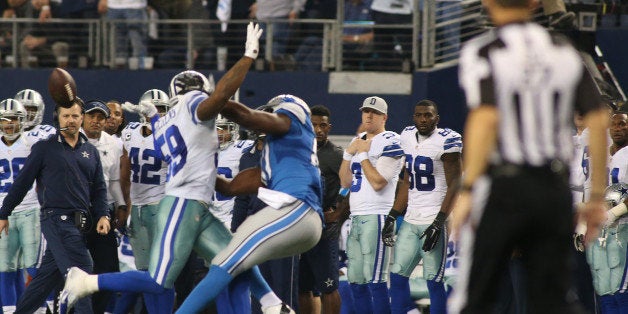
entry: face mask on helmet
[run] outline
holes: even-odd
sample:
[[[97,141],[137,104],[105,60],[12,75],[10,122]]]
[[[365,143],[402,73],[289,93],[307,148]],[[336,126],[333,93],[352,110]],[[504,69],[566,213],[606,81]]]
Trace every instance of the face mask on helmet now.
[[[45,109],[45,105],[42,96],[37,91],[30,89],[26,89],[19,92],[15,95],[14,99],[18,101],[23,105],[26,110],[26,116],[23,125],[26,128],[30,128],[39,125],[43,122],[43,117]]]
[[[169,89],[169,93],[170,99],[178,95],[183,95],[188,92],[196,90],[206,92],[204,93],[210,94],[214,91],[215,87],[213,75],[209,75],[209,79],[202,74],[196,71],[191,70],[187,70],[180,73],[174,76],[171,81]]]
[[[221,151],[225,149],[232,143],[236,141],[239,137],[239,126],[235,123],[223,117],[219,114],[216,119],[216,125],[218,133],[218,137]]]
[[[146,103],[144,102],[152,103],[157,109],[160,116],[164,115],[170,110],[171,106],[170,99],[166,93],[158,89],[150,89],[143,94],[139,100],[139,104]],[[147,124],[149,123],[144,116],[140,116],[141,123]]]
[[[7,99],[0,102],[0,125],[1,123],[0,133],[5,137],[10,140],[15,140],[20,134],[23,127],[24,122],[26,115],[26,110],[22,104],[18,101],[14,99]]]
[[[611,185],[606,189],[605,194],[605,199],[609,207],[612,208],[625,201],[628,196],[628,184],[622,183],[618,183]]]

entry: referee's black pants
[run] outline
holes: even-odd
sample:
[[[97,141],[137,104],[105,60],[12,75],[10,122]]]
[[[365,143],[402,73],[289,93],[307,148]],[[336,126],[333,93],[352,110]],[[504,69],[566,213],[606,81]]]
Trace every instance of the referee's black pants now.
[[[570,249],[574,223],[571,193],[568,186],[566,175],[553,172],[547,168],[516,168],[505,175],[492,175],[491,188],[482,217],[477,228],[468,283],[466,305],[461,313],[493,313],[500,277],[507,268],[513,249],[520,248],[523,254],[522,262],[527,271],[526,290],[528,313],[580,313],[580,309],[575,298],[569,296],[569,291],[573,266]]]

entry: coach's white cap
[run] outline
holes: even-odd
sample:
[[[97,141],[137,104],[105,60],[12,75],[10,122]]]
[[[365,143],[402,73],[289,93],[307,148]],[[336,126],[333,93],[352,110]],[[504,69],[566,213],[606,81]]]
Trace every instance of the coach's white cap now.
[[[370,108],[380,112],[384,114],[387,114],[387,110],[388,106],[385,100],[379,97],[375,96],[371,96],[366,98],[363,102],[362,107],[359,108],[361,112],[364,108]]]

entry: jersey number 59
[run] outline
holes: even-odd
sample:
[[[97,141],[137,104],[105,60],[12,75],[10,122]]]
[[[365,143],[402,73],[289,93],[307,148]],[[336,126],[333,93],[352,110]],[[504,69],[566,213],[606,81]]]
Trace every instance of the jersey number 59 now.
[[[184,140],[177,126],[175,125],[171,125],[166,129],[164,133],[155,138],[155,145],[161,153],[164,161],[168,163],[167,181],[174,176],[182,169],[186,162],[187,156],[187,148]]]

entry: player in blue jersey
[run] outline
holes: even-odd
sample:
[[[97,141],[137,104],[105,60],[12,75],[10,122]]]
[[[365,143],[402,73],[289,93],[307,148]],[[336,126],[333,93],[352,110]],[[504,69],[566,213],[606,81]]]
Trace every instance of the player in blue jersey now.
[[[307,251],[319,241],[322,231],[322,215],[321,204],[322,186],[316,151],[316,139],[311,120],[311,114],[308,106],[303,100],[291,95],[281,95],[272,99],[259,110],[252,110],[241,104],[230,101],[221,113],[227,118],[249,129],[266,134],[260,168],[252,168],[242,171],[230,182],[221,178],[217,179],[217,190],[230,195],[258,193],[258,198],[268,205],[245,220],[237,230],[228,246],[213,259],[208,274],[191,293],[179,309],[179,313],[196,313],[203,309],[234,277],[252,267],[267,260],[295,255]],[[294,313],[285,305],[276,309],[276,313]]]
[[[219,220],[211,214],[208,208],[213,194],[216,175],[216,158],[219,146],[215,119],[218,113],[241,85],[259,50],[259,41],[262,31],[251,23],[248,28],[245,55],[222,78],[214,89],[207,78],[195,71],[185,71],[175,76],[170,84],[170,94],[172,107],[164,117],[159,118],[156,107],[150,103],[140,103],[135,111],[151,118],[154,142],[160,156],[168,165],[165,194],[160,202],[150,254],[148,272],[134,271],[96,275],[89,275],[76,268],[70,269],[61,299],[71,306],[77,299],[100,290],[147,293],[151,300],[146,300],[150,313],[171,313],[173,307],[172,288],[191,251],[195,250],[200,256],[210,260],[230,242],[231,234]],[[242,274],[250,279],[252,293],[260,302],[265,313],[273,313],[274,309],[282,309],[282,302],[270,289],[257,269]],[[231,306],[238,306],[243,302],[232,302]],[[237,308],[231,308],[237,313]]]

